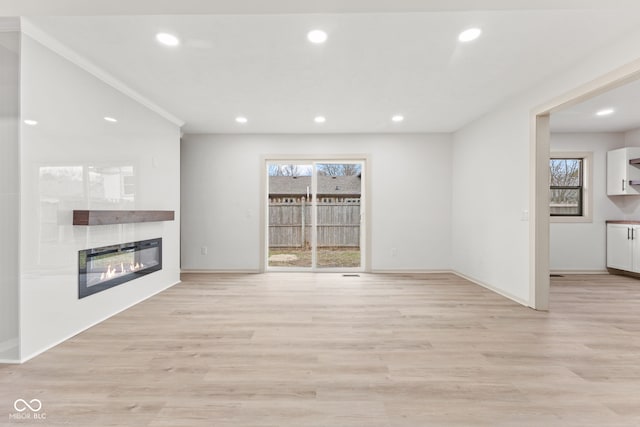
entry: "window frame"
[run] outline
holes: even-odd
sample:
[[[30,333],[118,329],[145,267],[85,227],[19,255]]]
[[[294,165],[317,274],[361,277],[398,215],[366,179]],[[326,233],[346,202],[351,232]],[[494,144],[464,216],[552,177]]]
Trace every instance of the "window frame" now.
[[[582,192],[581,193],[581,215],[549,215],[551,223],[582,223],[593,222],[592,218],[593,206],[592,182],[593,172],[593,152],[551,152],[549,160],[558,159],[575,159],[582,160],[581,175]],[[554,188],[557,189],[568,188],[572,189],[581,188],[578,186],[557,186],[551,187],[549,184],[549,191]]]

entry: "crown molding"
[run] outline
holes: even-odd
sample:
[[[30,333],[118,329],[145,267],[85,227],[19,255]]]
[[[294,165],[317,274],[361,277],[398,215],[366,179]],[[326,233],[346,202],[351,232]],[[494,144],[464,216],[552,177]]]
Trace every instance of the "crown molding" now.
[[[359,13],[405,13],[455,11],[518,11],[541,10],[576,10],[629,8],[631,12],[639,8],[638,0],[538,0],[534,1],[512,0],[336,0],[310,1],[274,0],[246,0],[240,1],[218,0],[184,0],[178,1],[162,0],[122,0],[100,1],[76,0],[1,0],[0,5],[0,15],[11,16],[87,16],[110,15],[167,15],[214,14],[219,15],[296,14]]]
[[[23,33],[97,78],[137,102],[179,127],[184,126],[185,121],[179,118],[153,102],[95,64],[43,31],[26,18],[22,18],[21,23],[21,29]]]

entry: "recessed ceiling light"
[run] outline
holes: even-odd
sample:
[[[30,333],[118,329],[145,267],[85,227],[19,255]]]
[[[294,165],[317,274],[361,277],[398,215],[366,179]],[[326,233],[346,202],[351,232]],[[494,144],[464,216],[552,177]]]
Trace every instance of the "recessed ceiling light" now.
[[[23,122],[27,125],[31,126],[35,126],[39,123],[35,120],[27,119]]]
[[[606,108],[608,109],[603,109],[597,112],[596,115],[599,116],[607,116],[612,114],[616,111],[615,110],[611,108]]]
[[[167,46],[176,46],[180,44],[180,43],[179,39],[175,36],[171,34],[167,33],[158,33],[156,36],[157,41]]]
[[[468,42],[472,41],[476,39],[481,35],[482,31],[480,28],[470,28],[460,33],[458,37],[458,40],[462,42]]]
[[[242,116],[239,116],[235,118],[235,120],[237,123],[244,124],[248,122],[248,120],[247,118]]]
[[[316,44],[321,44],[327,41],[328,36],[326,32],[321,30],[311,30],[307,35],[308,40],[313,43]]]
[[[404,116],[400,115],[395,115],[392,117],[392,121],[396,123],[398,123],[404,121]]]
[[[326,118],[323,116],[318,116],[314,118],[314,122],[317,123],[324,123],[326,122]]]
[[[106,121],[114,123],[117,122],[117,119],[113,118],[114,117],[105,116],[104,119]]]

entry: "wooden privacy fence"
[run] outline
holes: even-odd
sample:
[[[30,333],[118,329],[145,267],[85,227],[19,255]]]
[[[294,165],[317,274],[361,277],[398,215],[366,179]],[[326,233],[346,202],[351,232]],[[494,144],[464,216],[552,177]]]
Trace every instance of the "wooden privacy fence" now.
[[[338,198],[334,197],[324,198],[320,197],[317,203],[317,247],[360,247],[360,198]],[[282,198],[270,199],[269,208],[269,248],[302,248],[311,246],[312,204],[303,198]]]

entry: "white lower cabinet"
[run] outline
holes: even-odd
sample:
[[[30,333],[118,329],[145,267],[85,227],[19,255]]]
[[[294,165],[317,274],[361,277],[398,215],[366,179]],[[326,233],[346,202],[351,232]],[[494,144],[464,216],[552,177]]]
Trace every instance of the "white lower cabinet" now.
[[[640,273],[640,224],[607,224],[607,267],[622,270]]]

